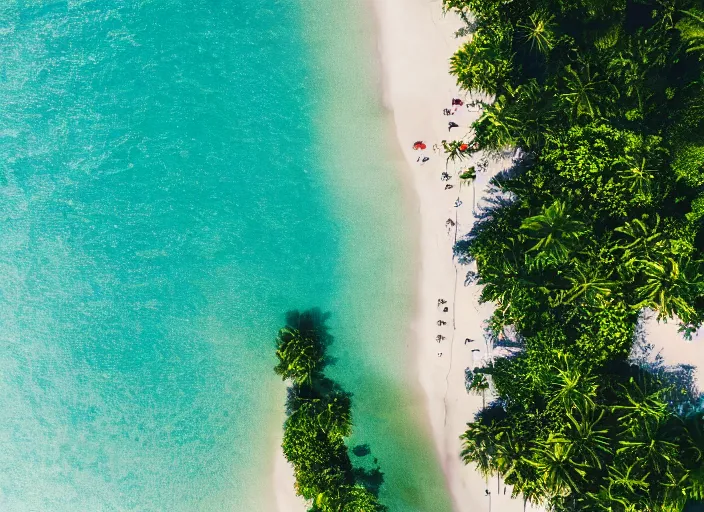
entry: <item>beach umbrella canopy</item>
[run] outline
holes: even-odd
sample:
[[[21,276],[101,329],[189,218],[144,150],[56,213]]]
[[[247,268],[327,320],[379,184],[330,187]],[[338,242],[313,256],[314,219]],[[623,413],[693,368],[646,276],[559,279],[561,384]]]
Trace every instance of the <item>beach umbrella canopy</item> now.
[[[416,150],[421,149],[425,149],[426,145],[422,142],[424,141],[416,141],[413,146],[413,149]]]

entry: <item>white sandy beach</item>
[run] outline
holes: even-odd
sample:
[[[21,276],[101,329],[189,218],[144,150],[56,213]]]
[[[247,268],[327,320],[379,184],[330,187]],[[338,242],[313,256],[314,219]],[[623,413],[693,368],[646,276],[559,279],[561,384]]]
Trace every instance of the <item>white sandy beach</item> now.
[[[686,340],[678,330],[678,324],[672,320],[666,323],[656,321],[656,313],[650,312],[646,313],[643,325],[645,336],[645,341],[652,346],[652,350],[650,360],[653,361],[657,357],[661,358],[662,364],[671,367],[683,365],[692,367],[694,379],[700,393],[704,390],[704,328],[700,328],[693,336],[691,340]]]
[[[483,365],[482,360],[489,356],[490,348],[484,342],[483,322],[491,315],[491,305],[478,305],[479,287],[463,285],[468,268],[457,264],[453,257],[454,234],[465,235],[474,224],[473,205],[475,190],[477,205],[490,177],[510,163],[510,158],[490,162],[487,170],[479,173],[475,185],[460,186],[458,176],[462,168],[478,163],[481,156],[447,167],[453,189],[446,190],[440,174],[445,170],[445,154],[429,150],[443,140],[470,140],[467,129],[480,113],[461,106],[453,116],[443,116],[443,109],[452,107],[452,98],[469,99],[459,92],[455,79],[449,73],[449,59],[462,42],[454,34],[464,23],[454,14],[443,15],[440,1],[416,0],[376,0],[385,101],[394,118],[398,139],[408,163],[407,176],[414,182],[420,212],[421,266],[418,285],[420,299],[414,327],[417,339],[418,375],[427,400],[428,412],[437,449],[456,511],[523,510],[523,500],[510,500],[510,488],[504,493],[504,483],[494,480],[487,482],[474,468],[465,466],[460,459],[461,444],[459,437],[482,405],[482,397],[467,394],[464,382],[465,369]],[[423,140],[428,146],[426,153],[431,159],[422,166],[416,161],[419,154],[411,148],[415,140]],[[444,314],[437,301],[442,297],[450,310]],[[448,133],[448,124],[451,120],[461,126]],[[438,334],[446,338],[439,343],[435,342]],[[437,326],[437,320],[447,321],[447,325]],[[446,224],[449,218],[457,224],[453,227]],[[454,205],[458,198],[463,203],[457,209]],[[474,340],[466,345],[466,338]]]
[[[465,466],[460,459],[461,443],[459,437],[482,405],[482,397],[467,394],[465,390],[465,369],[482,366],[493,350],[484,342],[484,325],[492,310],[491,305],[478,305],[479,286],[463,284],[469,268],[457,263],[453,257],[454,237],[466,235],[474,223],[473,202],[477,208],[490,177],[511,164],[510,155],[498,160],[490,160],[487,169],[479,173],[475,185],[460,185],[458,177],[462,169],[478,163],[482,155],[446,167],[452,177],[449,182],[441,181],[441,173],[446,170],[445,155],[431,149],[443,140],[470,140],[468,128],[480,113],[461,106],[453,116],[443,116],[443,108],[453,109],[451,98],[471,99],[459,91],[454,78],[449,73],[449,58],[462,42],[454,34],[464,23],[454,14],[443,15],[440,0],[373,0],[376,17],[384,101],[393,118],[398,142],[407,161],[399,174],[413,184],[420,226],[420,272],[417,283],[417,309],[412,328],[415,336],[418,378],[424,393],[434,441],[456,512],[523,511],[522,499],[510,500],[510,492],[499,479],[486,480],[472,467]],[[677,334],[675,324],[659,325],[650,320],[646,327],[648,338],[669,364],[687,363],[697,366],[704,364],[702,341],[686,342]],[[291,469],[279,454],[275,472],[276,497],[280,512],[296,512],[306,510],[293,492]],[[414,151],[412,145],[420,139],[429,147],[424,152]],[[441,297],[450,311],[444,313],[437,303]],[[449,120],[461,125],[448,133]],[[417,162],[419,155],[431,158],[424,164]],[[457,225],[448,227],[448,218]],[[458,198],[462,206],[453,206]],[[445,190],[446,182],[454,187]],[[438,334],[445,338],[436,342]],[[438,320],[447,324],[439,327]]]

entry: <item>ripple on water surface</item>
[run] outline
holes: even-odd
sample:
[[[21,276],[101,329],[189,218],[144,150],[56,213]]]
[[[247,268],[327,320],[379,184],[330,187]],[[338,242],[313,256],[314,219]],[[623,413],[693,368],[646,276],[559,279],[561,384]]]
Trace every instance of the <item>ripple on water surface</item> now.
[[[0,358],[0,508],[4,511],[270,511],[270,433],[278,430],[284,389],[273,377],[273,335],[287,309],[317,306],[330,313],[336,363],[330,373],[355,395],[355,443],[368,444],[386,476],[381,498],[396,512],[442,512],[450,509],[441,476],[419,419],[424,413],[409,391],[404,350],[413,280],[411,242],[387,143],[391,137],[381,113],[373,68],[364,62],[374,52],[360,3],[320,3],[307,0],[117,0],[53,2],[27,0],[0,5]]]
[[[307,74],[296,3],[292,1],[147,1],[107,0],[98,2],[9,2],[0,7],[1,200],[0,276],[0,508],[8,511],[149,510],[266,510],[260,489],[269,467],[266,431],[279,428],[268,419],[279,402],[272,400],[272,334],[287,308],[327,303],[332,292],[337,230],[327,214],[319,167],[306,149],[312,145]]]

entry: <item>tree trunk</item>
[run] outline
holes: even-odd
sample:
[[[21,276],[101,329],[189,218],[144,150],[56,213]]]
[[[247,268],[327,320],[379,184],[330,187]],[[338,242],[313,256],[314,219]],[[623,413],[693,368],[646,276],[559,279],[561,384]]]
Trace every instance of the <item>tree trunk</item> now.
[[[476,177],[473,181],[472,179],[473,191],[473,215],[476,216],[476,210],[475,212],[476,202],[476,187],[475,185]]]

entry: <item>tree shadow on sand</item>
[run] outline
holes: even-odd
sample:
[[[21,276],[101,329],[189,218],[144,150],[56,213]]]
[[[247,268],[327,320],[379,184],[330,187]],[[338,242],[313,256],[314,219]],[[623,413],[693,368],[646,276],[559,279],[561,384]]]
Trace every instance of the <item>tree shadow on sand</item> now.
[[[517,161],[510,167],[498,173],[490,179],[486,188],[478,199],[475,215],[475,221],[470,231],[457,239],[453,248],[454,255],[460,265],[471,265],[474,261],[470,253],[470,248],[479,235],[485,230],[490,227],[493,220],[500,216],[514,204],[516,199],[512,194],[502,190],[501,183],[516,177],[533,163],[528,157]],[[478,272],[469,270],[465,278],[465,286],[474,284],[479,280]]]
[[[696,367],[686,364],[666,365],[661,353],[655,353],[655,346],[647,341],[642,326],[638,326],[629,361],[655,377],[672,390],[668,395],[668,400],[672,406],[679,414],[684,415],[704,408],[704,392],[698,387],[696,377]]]

